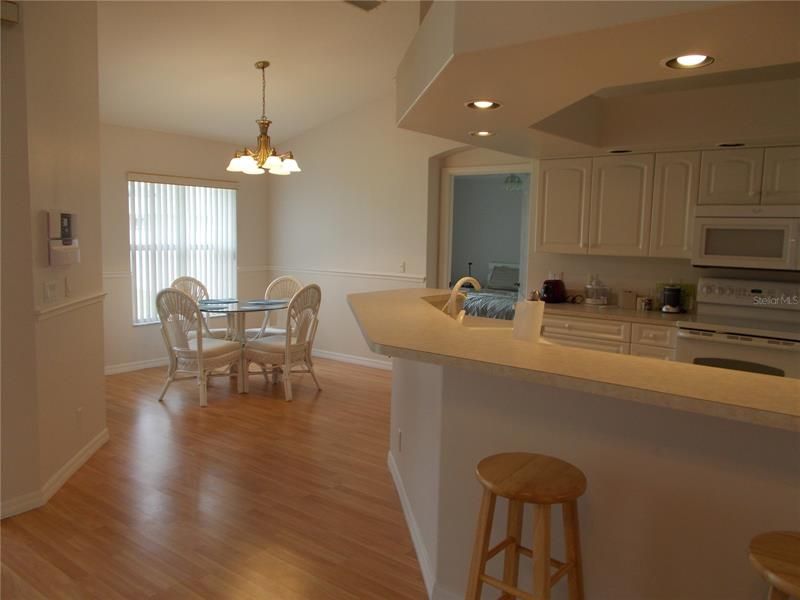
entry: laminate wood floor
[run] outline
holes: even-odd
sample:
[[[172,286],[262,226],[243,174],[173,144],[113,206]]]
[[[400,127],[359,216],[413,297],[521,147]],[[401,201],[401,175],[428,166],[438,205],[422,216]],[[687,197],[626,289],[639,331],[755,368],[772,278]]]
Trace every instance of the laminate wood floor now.
[[[318,394],[309,376],[293,376],[295,401],[285,403],[281,386],[268,385],[261,376],[252,376],[249,395],[237,395],[233,379],[211,378],[207,409],[199,408],[195,383],[186,380],[172,385],[162,405],[156,399],[165,374],[162,367],[106,377],[109,440],[44,507],[2,521],[2,599],[80,598],[125,599],[259,599],[294,600],[421,599],[426,597],[418,565],[386,462],[388,446],[390,376],[388,372],[319,359],[316,369],[324,390]]]

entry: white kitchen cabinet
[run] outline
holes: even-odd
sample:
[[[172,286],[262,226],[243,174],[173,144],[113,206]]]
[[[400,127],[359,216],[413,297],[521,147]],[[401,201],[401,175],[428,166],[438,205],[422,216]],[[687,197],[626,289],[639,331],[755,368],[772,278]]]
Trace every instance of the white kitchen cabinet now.
[[[698,194],[698,205],[751,205],[760,203],[764,154],[764,148],[754,148],[750,149],[734,149],[702,151],[699,196]]]
[[[544,252],[586,254],[589,222],[589,201],[592,159],[587,158],[544,160],[540,165],[538,192],[536,206],[537,213],[536,252]]]
[[[767,205],[800,204],[800,146],[766,148],[764,158],[764,171],[762,189],[761,203]]]
[[[565,317],[561,316],[549,316],[545,313],[542,330],[543,335],[548,336],[552,334],[576,336],[587,338],[620,342],[630,342],[631,323],[626,322],[601,319]]]
[[[655,154],[655,162],[651,227],[649,245],[649,255],[658,257],[691,258],[692,247],[694,207],[697,201],[698,181],[700,165],[700,152],[675,152]]]
[[[630,338],[631,324],[626,322],[586,318],[577,318],[558,316],[546,316],[543,320],[542,334],[545,339],[554,344],[615,353],[628,354],[630,350]]]
[[[567,346],[593,350],[623,354],[630,354],[630,343],[617,342],[572,336],[568,335],[550,334],[545,339],[557,345]]]
[[[626,256],[644,256],[648,255],[651,218],[654,154],[637,155],[601,157],[593,159],[590,211],[589,244],[588,254]]]
[[[668,348],[675,348],[677,340],[677,328],[673,326],[650,325],[648,324],[634,323],[632,329],[631,343]]]
[[[675,349],[631,343],[630,346],[630,355],[647,357],[664,360],[675,360]]]

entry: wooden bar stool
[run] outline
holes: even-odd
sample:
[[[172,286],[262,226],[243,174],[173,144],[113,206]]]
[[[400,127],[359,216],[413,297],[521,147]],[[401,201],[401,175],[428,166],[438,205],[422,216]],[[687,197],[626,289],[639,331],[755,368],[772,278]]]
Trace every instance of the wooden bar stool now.
[[[800,532],[781,531],[764,533],[757,536],[751,541],[749,549],[749,557],[752,564],[765,578],[770,585],[768,600],[785,600],[791,597],[800,599]]]
[[[585,475],[575,466],[554,457],[525,453],[505,453],[491,456],[481,460],[476,469],[476,475],[484,489],[465,600],[480,600],[484,583],[502,591],[501,600],[549,600],[551,587],[567,575],[569,600],[582,600],[584,596],[579,535],[577,500],[586,490],[587,483]],[[552,504],[562,504],[566,554],[565,562],[550,558],[550,524]],[[509,505],[506,538],[490,549],[490,538],[497,495],[508,499]],[[518,589],[519,554],[532,558],[534,594]],[[533,550],[521,546],[524,503],[533,504]],[[504,550],[503,581],[485,574],[486,562]]]

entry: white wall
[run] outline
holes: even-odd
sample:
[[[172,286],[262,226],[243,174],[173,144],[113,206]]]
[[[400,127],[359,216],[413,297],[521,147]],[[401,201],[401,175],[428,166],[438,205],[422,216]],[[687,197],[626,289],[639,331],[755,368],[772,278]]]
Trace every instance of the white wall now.
[[[267,218],[266,177],[230,173],[225,170],[234,149],[234,145],[183,136],[103,124],[100,129],[103,248],[103,286],[108,295],[105,304],[105,365],[108,372],[164,362],[166,356],[158,324],[133,327],[130,271],[127,175],[129,171],[211,179],[238,181],[237,202],[237,228],[238,296],[245,298],[257,298],[263,295],[269,276],[265,269],[267,246],[272,227]],[[253,326],[259,323],[257,315],[250,317]]]
[[[13,111],[11,118],[3,120],[3,146],[15,145],[9,157],[3,156],[3,346],[5,367],[3,386],[3,432],[12,434],[3,437],[3,516],[31,508],[47,500],[106,438],[103,357],[98,127],[97,24],[95,3],[38,2],[21,5],[21,24],[4,27],[3,110]],[[57,208],[79,212],[79,238],[82,250],[81,264],[55,268],[48,266],[44,211]],[[45,305],[42,290],[44,282],[55,281],[57,297]],[[6,188],[6,167],[14,169]]]
[[[527,210],[523,210],[523,203],[527,204],[529,175],[522,172],[523,187],[519,190],[506,190],[504,181],[508,174],[490,175],[458,175],[454,178],[453,195],[453,222],[451,279],[454,281],[468,273],[468,262],[473,262],[472,273],[485,287],[488,282],[489,262],[498,262],[519,264],[522,252],[527,253],[527,247],[522,250],[521,245],[527,225],[523,215],[527,216]]]
[[[33,268],[30,238],[30,206],[27,155],[28,151],[24,26],[2,22],[2,87],[2,160],[0,164],[2,171],[2,202],[0,208],[2,275],[0,304],[2,371],[0,416],[2,451],[2,484],[0,488],[3,515],[14,500],[38,495],[40,481],[39,472],[39,448],[35,332],[33,305]]]
[[[452,142],[395,128],[393,116],[394,104],[391,95],[279,145],[281,150],[292,150],[304,172],[286,177],[268,177],[269,195],[267,222],[269,229],[267,256],[271,276],[284,273],[293,274],[305,283],[316,281],[322,286],[323,298],[316,348],[322,351],[376,358],[367,348],[346,302],[346,295],[353,292],[404,287],[422,287],[426,269],[428,238],[429,159],[455,146]],[[405,262],[405,274],[400,266]]]
[[[439,366],[405,360],[393,360],[392,398],[402,398],[404,402],[392,402],[390,420],[390,450],[388,459],[390,471],[401,494],[401,501],[418,556],[418,560],[429,595],[435,583],[438,551],[439,507],[439,463],[442,426],[441,416],[442,370]]]

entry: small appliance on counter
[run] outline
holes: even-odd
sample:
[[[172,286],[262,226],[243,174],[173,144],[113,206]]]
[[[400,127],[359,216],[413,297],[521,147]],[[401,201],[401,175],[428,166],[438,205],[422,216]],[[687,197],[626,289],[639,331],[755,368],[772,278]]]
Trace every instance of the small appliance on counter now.
[[[665,313],[679,313],[683,312],[682,303],[682,287],[679,285],[664,285],[661,296],[662,306],[661,311]]]
[[[603,306],[609,304],[609,287],[602,282],[597,274],[590,275],[585,288],[585,305]]]
[[[543,282],[541,290],[541,299],[546,303],[564,303],[567,299],[567,294],[565,285],[563,281],[563,273],[560,273],[557,278],[555,273],[548,273],[548,279]]]

